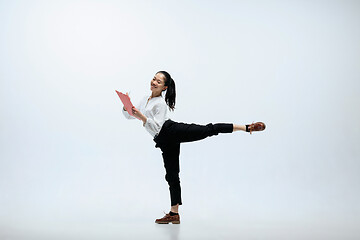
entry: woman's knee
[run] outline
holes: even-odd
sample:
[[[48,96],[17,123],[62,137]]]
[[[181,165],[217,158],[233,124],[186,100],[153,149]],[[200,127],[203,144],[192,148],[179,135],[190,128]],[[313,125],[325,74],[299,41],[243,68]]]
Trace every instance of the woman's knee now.
[[[215,124],[210,123],[206,125],[207,129],[208,129],[207,134],[209,136],[218,135],[219,133],[219,132],[217,128],[216,124]]]
[[[179,175],[177,174],[167,174],[166,173],[165,178],[169,185],[176,185],[180,183]]]

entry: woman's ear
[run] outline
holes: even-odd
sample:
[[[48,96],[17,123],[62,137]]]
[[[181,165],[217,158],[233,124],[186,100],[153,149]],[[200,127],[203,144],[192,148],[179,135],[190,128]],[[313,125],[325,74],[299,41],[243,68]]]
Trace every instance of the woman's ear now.
[[[165,86],[162,91],[165,91],[168,87],[169,86]]]

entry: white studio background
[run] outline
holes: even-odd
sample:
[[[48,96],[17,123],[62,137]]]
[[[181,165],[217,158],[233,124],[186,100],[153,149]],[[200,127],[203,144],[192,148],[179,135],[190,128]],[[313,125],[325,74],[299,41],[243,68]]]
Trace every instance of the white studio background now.
[[[196,143],[183,144],[181,151],[181,179],[184,205],[180,208],[183,222],[200,222],[213,226],[221,220],[224,230],[237,236],[258,236],[291,237],[317,236],[329,239],[355,239],[360,237],[357,227],[360,222],[360,126],[360,1],[101,1],[1,1],[0,7],[0,238],[12,239],[35,235],[36,239],[61,233],[87,239],[92,236],[113,236],[107,229],[123,229],[115,237],[125,236],[123,224],[142,222],[150,224],[168,210],[170,201],[160,149],[154,149],[154,143],[139,121],[127,121],[121,113],[121,103],[114,90],[129,92],[135,104],[149,92],[150,81],[157,70],[167,70],[173,77],[177,86],[176,111],[170,115],[173,120],[191,123],[232,122],[241,124],[264,120],[268,127],[263,133],[219,135]],[[238,224],[254,231],[249,235],[239,231]],[[64,233],[73,226],[74,235]],[[94,229],[100,225],[104,231]]]

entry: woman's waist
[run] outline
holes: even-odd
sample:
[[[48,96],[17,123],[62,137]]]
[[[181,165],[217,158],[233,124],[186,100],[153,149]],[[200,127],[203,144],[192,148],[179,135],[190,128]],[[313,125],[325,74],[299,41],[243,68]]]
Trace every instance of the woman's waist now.
[[[162,126],[159,132],[160,133],[155,134],[153,141],[154,140],[157,144],[160,141],[162,136],[166,134],[166,130],[173,124],[176,123],[170,119],[167,119]]]

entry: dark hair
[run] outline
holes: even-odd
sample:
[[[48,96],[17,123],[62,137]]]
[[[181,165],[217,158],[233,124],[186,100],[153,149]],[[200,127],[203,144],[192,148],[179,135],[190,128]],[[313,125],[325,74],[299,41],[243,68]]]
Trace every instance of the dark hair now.
[[[166,94],[165,96],[165,100],[171,111],[172,109],[172,112],[175,108],[175,100],[176,96],[175,83],[174,81],[168,72],[164,71],[159,71],[156,73],[160,73],[164,75],[165,77],[165,86],[167,86]]]

